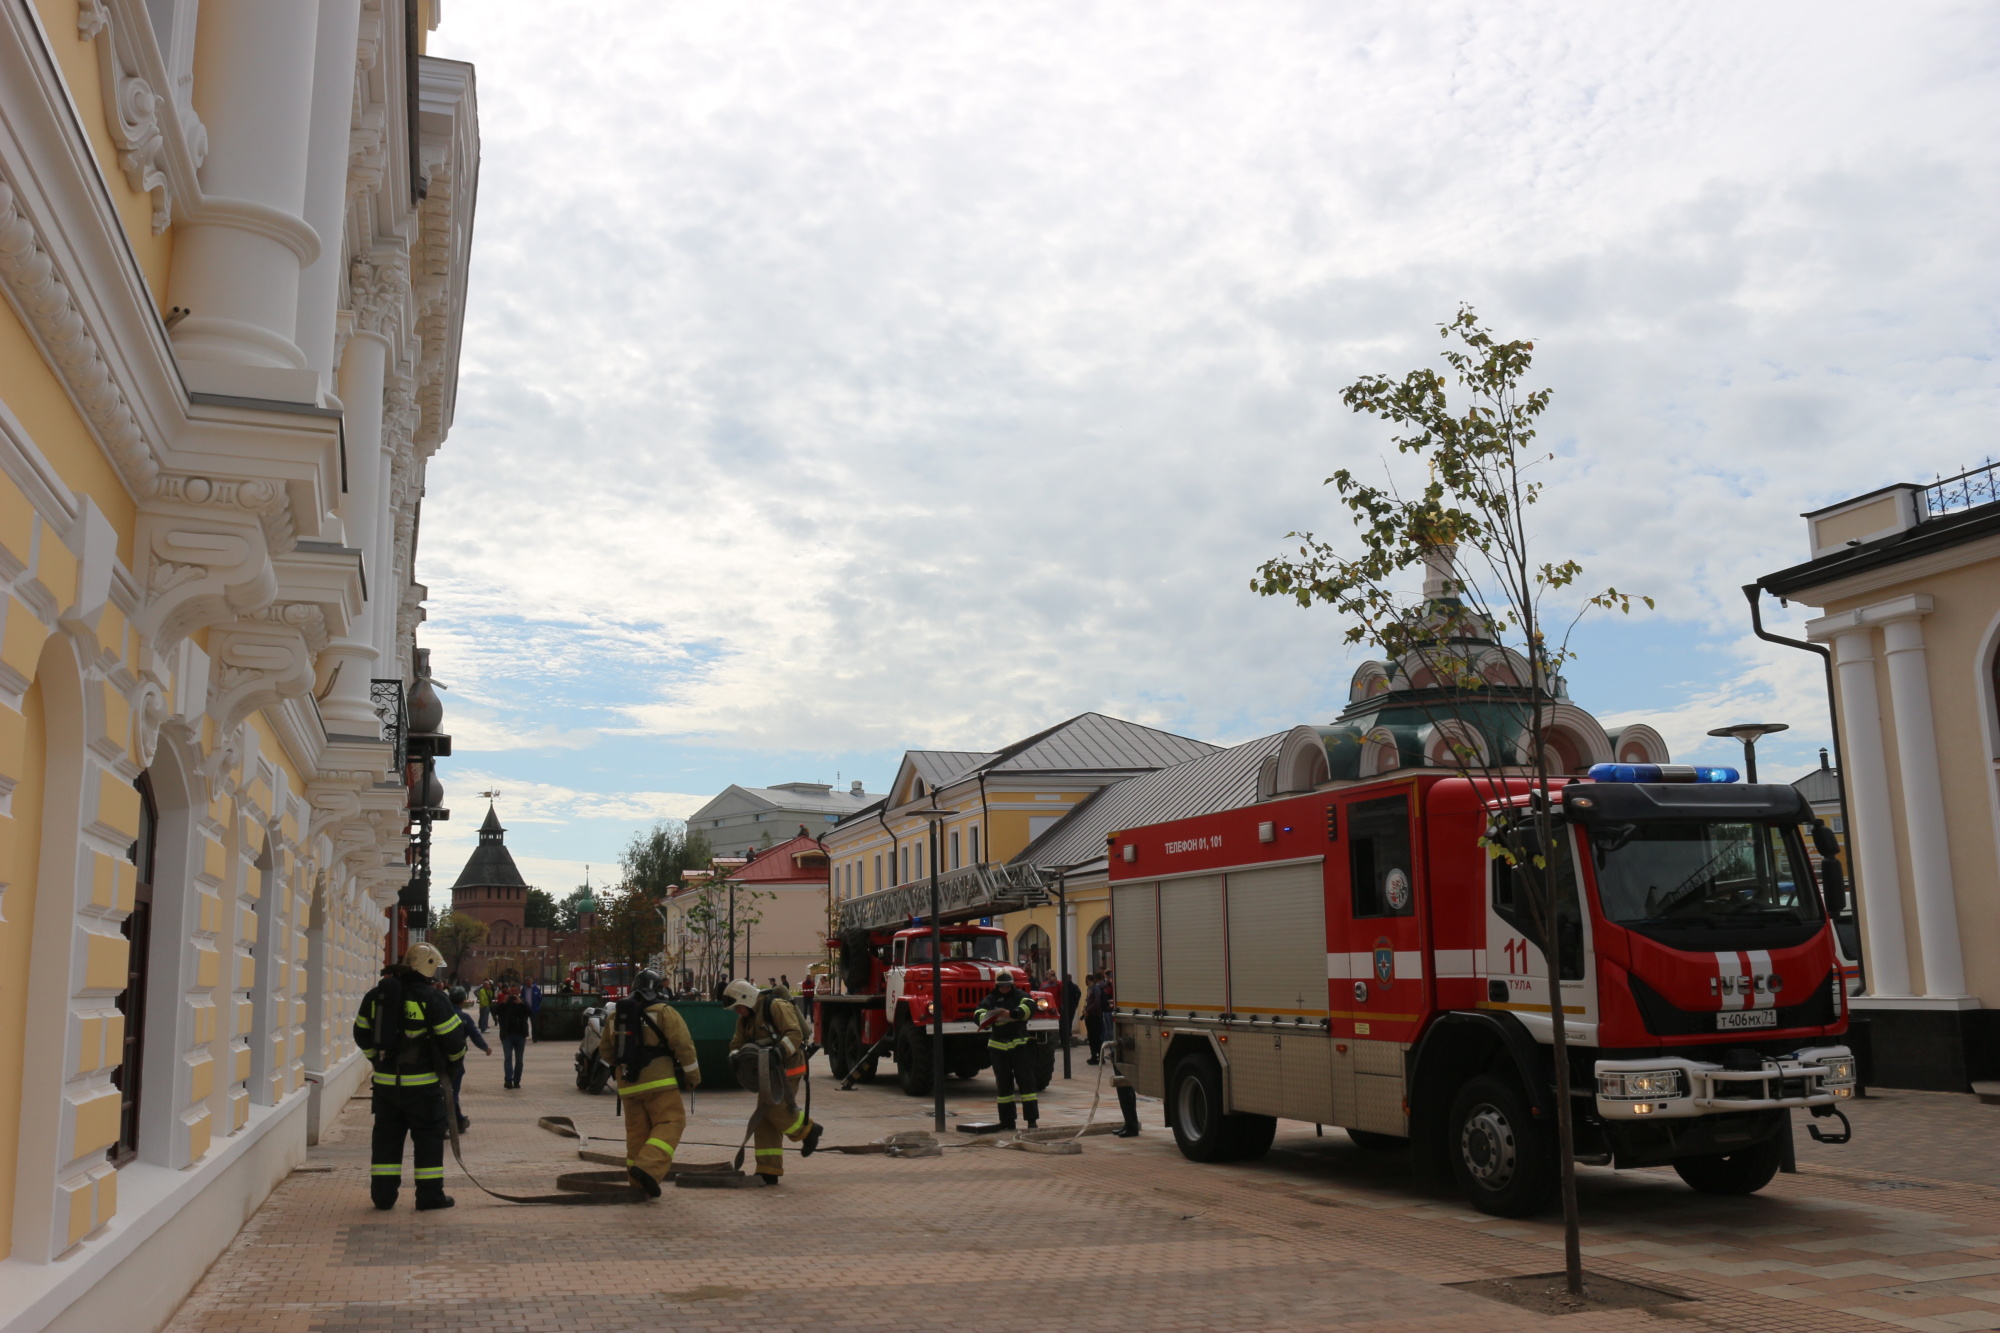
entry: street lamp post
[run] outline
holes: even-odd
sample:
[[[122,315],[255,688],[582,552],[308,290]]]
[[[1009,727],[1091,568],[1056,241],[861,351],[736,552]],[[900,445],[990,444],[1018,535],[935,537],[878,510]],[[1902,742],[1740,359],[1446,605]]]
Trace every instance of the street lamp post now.
[[[1745,781],[1753,784],[1758,782],[1755,749],[1756,743],[1762,736],[1789,729],[1789,723],[1743,723],[1712,729],[1706,733],[1712,737],[1737,739],[1743,747],[1745,766]]]
[[[1057,923],[1058,970],[1056,993],[1059,1028],[1057,1036],[1062,1054],[1063,1078],[1069,1080],[1073,1078],[1070,1040],[1072,1017],[1067,1011],[1068,971],[1070,964],[1067,945],[1066,874],[1059,871],[1057,881],[1058,914]]]
[[[930,1005],[932,1032],[932,1072],[934,1103],[934,1130],[941,1134],[945,1129],[945,1038],[942,1013],[942,953],[939,836],[943,822],[958,812],[936,808],[933,790],[933,807],[919,812],[928,825],[932,972]]]

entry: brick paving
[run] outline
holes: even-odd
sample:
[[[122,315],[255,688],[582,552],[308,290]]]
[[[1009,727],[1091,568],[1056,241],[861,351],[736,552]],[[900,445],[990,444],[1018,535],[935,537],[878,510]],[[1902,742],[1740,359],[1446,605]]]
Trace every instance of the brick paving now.
[[[168,1327],[175,1333],[538,1333],[542,1330],[1021,1330],[1528,1330],[1549,1320],[1445,1284],[1547,1272],[1560,1266],[1560,1225],[1494,1219],[1410,1184],[1403,1162],[1359,1151],[1340,1133],[1285,1122],[1270,1158],[1256,1164],[1204,1167],[1180,1158],[1151,1103],[1141,1139],[1087,1138],[1081,1157],[1020,1153],[958,1135],[942,1159],[828,1155],[789,1162],[781,1189],[668,1191],[656,1204],[574,1209],[512,1206],[483,1196],[447,1163],[455,1210],[416,1215],[409,1204],[378,1214],[367,1202],[367,1100],[343,1109],[304,1168],[281,1186],[211,1269]],[[2000,1329],[2000,1109],[1948,1094],[1886,1092],[1852,1107],[1857,1140],[1841,1149],[1800,1141],[1800,1171],[1748,1200],[1696,1196],[1669,1171],[1580,1170],[1587,1264],[1593,1272],[1675,1292],[1687,1300],[1645,1310],[1601,1310],[1562,1318],[1575,1333],[1675,1323],[1747,1333]],[[508,1193],[546,1193],[558,1173],[577,1169],[576,1144],[535,1128],[538,1115],[568,1114],[607,1151],[623,1152],[612,1100],[574,1090],[567,1043],[529,1046],[524,1090],[502,1091],[498,1060],[469,1055],[467,1161],[488,1185]],[[821,1066],[814,1109],[835,1144],[929,1126],[930,1103],[904,1097],[891,1082],[835,1094]],[[700,1093],[682,1159],[721,1161],[738,1141],[749,1096]],[[1076,1080],[1045,1097],[1045,1123],[1081,1121],[1094,1088],[1079,1057]],[[991,1118],[990,1080],[951,1084],[950,1109],[969,1118]]]

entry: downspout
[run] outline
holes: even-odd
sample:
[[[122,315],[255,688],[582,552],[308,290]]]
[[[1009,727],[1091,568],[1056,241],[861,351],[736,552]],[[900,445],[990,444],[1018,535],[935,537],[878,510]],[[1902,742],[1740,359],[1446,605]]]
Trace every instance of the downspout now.
[[[878,886],[878,888],[889,887],[901,882],[895,878],[898,872],[899,841],[886,819],[887,798],[878,813],[878,820],[893,842],[890,860],[890,878],[893,884],[886,886]]]
[[[980,791],[981,817],[982,859],[990,850],[990,823],[986,787],[986,773],[983,769],[978,777]]]
[[[1829,711],[1830,732],[1835,763],[1836,784],[1844,837],[1847,841],[1849,882],[1859,884],[1853,869],[1860,863],[1856,851],[1858,840],[1857,831],[1848,811],[1845,762],[1840,737],[1834,667],[1831,650],[1826,646],[1775,634],[1765,629],[1761,621],[1760,595],[1764,590],[1760,582],[1744,586],[1742,590],[1749,604],[1753,631],[1759,639],[1814,653],[1821,657],[1825,674]],[[1858,889],[1855,896],[1858,909]]]

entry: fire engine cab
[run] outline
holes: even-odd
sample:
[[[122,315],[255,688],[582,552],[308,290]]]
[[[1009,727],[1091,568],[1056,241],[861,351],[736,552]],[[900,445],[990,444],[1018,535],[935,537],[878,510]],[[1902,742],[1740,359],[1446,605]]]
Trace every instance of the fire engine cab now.
[[[1623,1168],[1670,1165],[1696,1190],[1733,1195],[1760,1190],[1788,1158],[1795,1110],[1816,1140],[1844,1143],[1849,1130],[1837,1105],[1856,1090],[1856,1062],[1844,1044],[1846,996],[1830,918],[1845,900],[1833,840],[1791,786],[1737,784],[1734,770],[1599,764],[1587,780],[1554,780],[1546,797],[1554,838],[1546,853],[1555,905],[1554,986],[1518,872],[1488,849],[1544,799],[1523,776],[1484,778],[1418,770],[1111,835],[1110,870],[1117,964],[1116,1063],[1141,1091],[1162,1098],[1181,1152],[1203,1162],[1262,1156],[1281,1117],[1343,1127],[1364,1148],[1409,1148],[1420,1179],[1452,1177],[1480,1210],[1517,1217],[1544,1207],[1558,1178],[1552,1024],[1565,1025],[1577,1160]],[[1815,883],[1807,840],[1831,868]]]

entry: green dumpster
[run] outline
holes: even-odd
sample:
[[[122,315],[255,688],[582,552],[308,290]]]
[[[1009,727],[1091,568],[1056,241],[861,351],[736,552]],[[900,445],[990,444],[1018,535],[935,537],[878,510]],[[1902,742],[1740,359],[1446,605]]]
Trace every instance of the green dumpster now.
[[[677,1011],[686,1022],[695,1045],[704,1088],[725,1090],[739,1087],[728,1062],[729,1044],[736,1025],[736,1015],[732,1007],[709,1000],[670,1001],[670,1007]]]
[[[584,1028],[583,1013],[585,1009],[605,1003],[599,996],[562,994],[547,989],[544,993],[542,1005],[533,1020],[534,1035],[538,1041],[558,1041],[581,1042]]]

